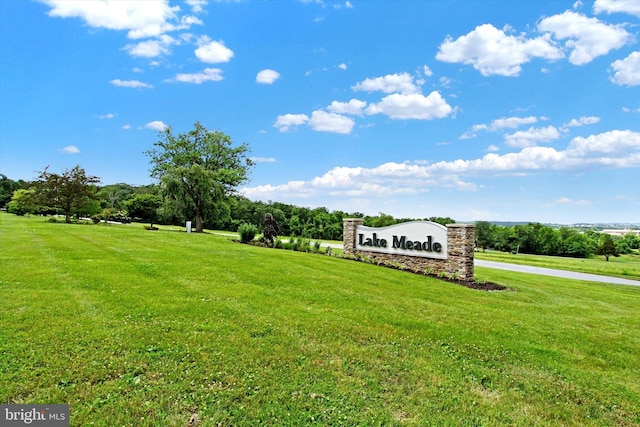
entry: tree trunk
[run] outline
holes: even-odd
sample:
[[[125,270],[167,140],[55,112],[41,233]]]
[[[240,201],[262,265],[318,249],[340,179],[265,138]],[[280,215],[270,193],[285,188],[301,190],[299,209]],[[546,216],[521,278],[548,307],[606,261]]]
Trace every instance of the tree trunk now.
[[[203,221],[202,214],[200,213],[196,213],[195,219],[196,225],[196,232],[201,233],[203,232]]]

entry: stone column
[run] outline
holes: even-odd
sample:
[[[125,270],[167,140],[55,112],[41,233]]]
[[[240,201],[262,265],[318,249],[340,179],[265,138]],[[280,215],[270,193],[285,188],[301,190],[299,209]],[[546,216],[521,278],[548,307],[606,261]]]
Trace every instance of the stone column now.
[[[457,274],[459,280],[470,281],[474,281],[474,259],[475,237],[475,225],[471,224],[447,224],[447,236],[448,256],[446,270],[451,274]]]
[[[344,218],[343,221],[343,249],[346,254],[355,252],[357,234],[356,236],[356,227],[363,224],[363,218]]]

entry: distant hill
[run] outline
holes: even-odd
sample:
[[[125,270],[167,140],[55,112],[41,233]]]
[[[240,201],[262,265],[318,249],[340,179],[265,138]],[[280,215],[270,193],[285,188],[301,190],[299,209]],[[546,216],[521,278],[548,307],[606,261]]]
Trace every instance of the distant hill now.
[[[598,230],[605,229],[640,229],[640,223],[584,223],[566,224],[546,223],[542,224],[554,228],[565,227],[581,229],[594,229]],[[486,221],[491,224],[510,227],[518,225],[526,225],[535,221]],[[470,221],[474,223],[479,221]]]

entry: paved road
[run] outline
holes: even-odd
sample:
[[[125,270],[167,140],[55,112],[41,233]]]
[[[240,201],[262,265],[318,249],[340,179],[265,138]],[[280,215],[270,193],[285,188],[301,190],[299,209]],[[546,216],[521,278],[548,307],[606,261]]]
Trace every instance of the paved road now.
[[[475,259],[475,266],[491,268],[511,271],[528,273],[581,280],[625,285],[640,286],[640,281],[606,276],[568,271],[537,267],[522,265],[482,260]]]

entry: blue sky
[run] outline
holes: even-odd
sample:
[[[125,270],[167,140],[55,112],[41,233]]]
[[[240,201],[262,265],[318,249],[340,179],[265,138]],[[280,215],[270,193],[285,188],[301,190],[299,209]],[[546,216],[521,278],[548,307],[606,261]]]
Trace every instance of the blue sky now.
[[[0,6],[0,172],[12,179],[34,179],[45,166],[59,172],[78,164],[107,183],[150,184],[148,157],[143,154],[157,139],[157,131],[170,124],[175,132],[189,131],[196,120],[249,145],[256,165],[241,192],[251,199],[371,214],[386,213],[399,217],[449,216],[457,220],[534,221],[558,223],[597,222],[640,222],[640,1],[632,0],[564,1],[450,0],[416,1],[247,1],[178,0],[156,1],[122,1],[2,0]]]

